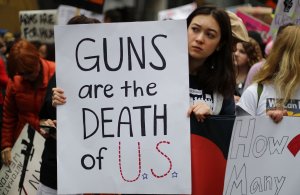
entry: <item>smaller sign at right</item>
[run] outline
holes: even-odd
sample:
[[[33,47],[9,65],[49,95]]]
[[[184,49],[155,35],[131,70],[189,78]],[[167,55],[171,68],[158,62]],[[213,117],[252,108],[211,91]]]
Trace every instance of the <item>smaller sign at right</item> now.
[[[299,194],[300,188],[299,184],[300,180],[300,154],[297,153],[300,149],[300,133],[299,128],[300,118],[296,117],[285,117],[280,123],[276,124],[268,117],[248,117],[237,117],[233,129],[228,157],[223,195],[246,195],[250,194],[269,195],[282,195]]]

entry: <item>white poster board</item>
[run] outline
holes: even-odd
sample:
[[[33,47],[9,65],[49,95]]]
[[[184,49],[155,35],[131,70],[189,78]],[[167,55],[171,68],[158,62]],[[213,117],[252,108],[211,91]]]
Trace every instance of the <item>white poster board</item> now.
[[[270,32],[269,33],[274,39],[277,32],[279,27],[286,24],[290,23],[299,25],[300,23],[300,3],[299,1],[285,0],[278,0],[277,7],[276,5],[275,15],[272,21]]]
[[[28,125],[25,125],[11,152],[12,158],[12,163],[8,166],[3,165],[0,172],[0,195],[17,195],[36,194],[40,181],[40,171],[41,155],[43,151],[44,145],[44,139],[39,133],[35,132],[33,136],[29,136],[28,131]],[[22,174],[23,174],[22,185],[20,185],[20,180]],[[27,161],[27,165],[25,168],[24,166]],[[26,154],[27,159],[24,161]],[[20,188],[19,186],[24,186]]]
[[[300,190],[299,181],[300,183],[300,156],[297,154],[300,148],[300,138],[299,129],[300,117],[285,117],[279,124],[275,124],[269,117],[237,117],[233,129],[229,153],[227,161],[226,174],[223,195],[248,195],[252,194],[267,195],[286,195],[299,194]]]
[[[57,72],[57,85],[63,89],[67,98],[67,104],[58,107],[57,113],[58,121],[58,193],[123,193],[191,194],[190,142],[189,119],[186,115],[189,104],[189,97],[187,39],[186,21],[166,21],[121,23],[55,26],[55,37]]]
[[[195,8],[196,10],[197,4],[195,3],[192,3],[185,5],[174,8],[159,11],[158,16],[158,20],[175,20],[186,19],[190,13],[194,11]]]
[[[63,25],[67,24],[68,21],[73,17],[79,15],[84,15],[87,17],[96,18],[100,21],[102,21],[103,17],[103,15],[101,14],[95,13],[91,11],[83,9],[79,9],[79,8],[67,5],[59,5],[57,13],[57,24],[59,25]]]
[[[19,14],[19,18],[21,26],[21,34],[22,38],[26,39],[29,41],[39,41],[45,43],[53,43],[54,41],[54,26],[57,22],[56,16],[57,10],[31,10],[29,11],[20,11]]]

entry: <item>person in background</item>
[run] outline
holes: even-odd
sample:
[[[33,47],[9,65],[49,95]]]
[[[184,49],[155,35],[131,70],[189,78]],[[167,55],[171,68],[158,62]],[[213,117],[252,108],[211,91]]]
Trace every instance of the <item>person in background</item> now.
[[[131,22],[136,21],[136,9],[132,7],[124,6],[126,7],[121,7],[113,9],[106,10],[106,11],[104,12],[103,23],[107,23],[124,22]]]
[[[253,78],[263,65],[265,61],[265,59],[263,59],[259,62],[258,62],[251,67],[248,73],[245,83],[244,89],[245,89],[253,82]],[[272,40],[266,45],[265,50],[265,56],[267,57],[271,51],[271,50],[273,46],[273,40]],[[277,32],[277,34],[278,36],[285,27],[295,25],[291,23],[287,23],[287,24],[280,26]]]
[[[208,115],[234,115],[235,109],[234,98],[233,100],[235,81],[235,73],[232,56],[232,35],[230,19],[225,11],[215,7],[205,6],[203,7],[199,7],[192,12],[187,18],[188,32],[188,49],[189,59],[190,95],[191,105],[188,111],[189,116],[194,115],[198,121],[203,122]]]
[[[283,118],[283,116],[299,116],[300,112],[299,109],[293,109],[293,107],[288,105],[294,104],[298,104],[300,100],[300,54],[299,50],[300,44],[300,26],[287,26],[280,32],[275,41],[271,52],[260,70],[254,78],[254,83],[247,88],[242,95],[240,100],[237,104],[237,112],[240,116],[246,114],[254,116],[260,116],[267,115],[271,117],[274,122],[279,123]],[[272,104],[267,102],[275,102]]]
[[[253,80],[253,78],[255,75],[260,69],[264,63],[265,62],[265,58],[262,58],[262,60],[252,65],[248,72],[244,85],[244,90],[250,85],[252,84]],[[267,57],[269,55],[273,45],[273,41],[268,42],[265,48],[265,52],[264,50],[265,57]]]
[[[8,80],[8,78],[6,70],[6,66],[3,60],[0,57],[0,91],[1,89],[0,94],[0,144],[1,142],[1,137],[2,119],[3,109],[3,105],[5,94],[5,90]],[[2,166],[2,160],[0,157],[0,170]]]
[[[264,53],[262,53],[264,58],[265,57],[266,57],[264,52],[265,50],[266,45],[263,40],[259,32],[252,30],[250,31],[248,31],[248,33],[249,37],[253,38],[258,44],[260,48],[260,50]]]
[[[31,41],[31,42],[37,49],[39,53],[41,58],[46,59],[44,60],[53,61],[54,63],[55,59],[55,44],[53,43],[43,43],[39,41]]]
[[[236,86],[235,95],[234,97],[236,104],[240,98],[241,94],[243,93],[245,81],[249,70],[252,65],[262,60],[263,56],[259,45],[253,38],[249,38],[249,42],[238,42],[236,45],[236,50],[234,53],[234,62],[236,69],[237,74],[236,81]]]
[[[52,88],[56,88],[56,78],[54,74],[50,80],[47,88],[47,92],[45,98],[44,103],[40,112],[40,124],[43,130],[48,132],[48,135],[46,137],[44,148],[42,156],[42,161],[40,171],[40,185],[37,192],[37,195],[53,195],[57,194],[57,148],[56,143],[57,145],[56,138],[56,108],[52,106]],[[79,15],[81,16],[76,16],[72,18],[68,21],[68,25],[79,24],[83,24],[100,23],[99,19],[89,18],[83,15]],[[52,128],[52,130],[49,129]]]
[[[7,72],[10,79],[7,84],[6,95],[4,100],[3,111],[2,138],[1,143],[1,156],[4,164],[7,166],[11,163],[11,150],[14,144],[25,124],[28,123],[36,130],[40,131],[39,120],[39,113],[44,100],[49,79],[51,78],[55,70],[55,66],[54,62],[47,61],[41,58],[35,46],[26,40],[20,40],[14,44],[10,50],[7,67]]]
[[[3,37],[4,41],[6,45],[6,50],[5,57],[8,58],[10,50],[13,45],[16,41],[16,38],[14,34],[10,32],[6,32]]]
[[[51,61],[55,61],[55,46],[54,44],[50,44],[42,43],[38,46],[40,47],[37,47],[41,57],[44,59]]]
[[[106,23],[122,22],[123,22],[123,20],[122,13],[120,9],[111,9],[106,11],[105,10],[103,22]]]
[[[3,38],[1,36],[0,39],[0,57],[3,61],[5,65],[7,64],[7,60],[6,56],[7,48],[6,44]]]

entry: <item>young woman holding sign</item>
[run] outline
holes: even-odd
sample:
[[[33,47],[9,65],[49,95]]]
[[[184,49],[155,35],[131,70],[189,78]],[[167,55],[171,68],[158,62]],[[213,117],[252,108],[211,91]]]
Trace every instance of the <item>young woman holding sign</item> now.
[[[199,121],[203,121],[207,115],[214,114],[234,115],[235,105],[233,99],[235,84],[235,76],[232,55],[232,35],[229,17],[225,11],[214,7],[199,7],[187,18],[188,30],[188,43],[189,57],[190,77],[191,89],[200,89],[203,95],[193,93],[193,99],[191,99],[194,103],[189,111],[189,115],[194,113]],[[62,89],[54,87],[52,103],[54,106],[66,103],[66,98]],[[201,100],[196,102],[196,99]]]
[[[238,19],[234,14],[233,18],[236,31],[232,31],[230,19],[228,15],[224,10],[214,7],[199,7],[189,15],[187,19],[188,31],[188,42],[190,85],[190,100],[191,105],[188,112],[191,122],[191,149],[192,171],[192,194],[202,195],[211,194],[222,194],[225,173],[226,161],[222,153],[213,140],[209,139],[210,129],[203,128],[207,124],[214,119],[209,115],[234,115],[235,111],[234,93],[235,89],[235,70],[233,62],[233,39],[232,34],[237,33],[240,35],[242,31]],[[228,133],[230,140],[230,127]],[[218,137],[218,139],[223,139],[223,137]],[[215,131],[222,131],[218,129]],[[228,141],[224,139],[223,142]]]
[[[232,56],[232,36],[230,20],[226,12],[223,10],[213,7],[199,7],[187,17],[188,32],[188,46],[189,60],[190,82],[190,95],[192,104],[188,112],[189,116],[193,113],[198,121],[203,121],[209,115],[233,115],[235,111],[235,106],[233,96],[235,88],[235,74]]]
[[[232,36],[230,20],[228,15],[224,10],[213,7],[199,7],[187,17],[188,37],[188,45],[190,80],[190,95],[191,105],[188,111],[188,115],[191,116],[191,120],[204,121],[208,115],[234,115],[235,107],[233,96],[235,88],[235,75],[232,54]],[[66,103],[66,98],[62,89],[54,88],[53,90],[52,103],[54,106]],[[199,180],[193,176],[193,185],[195,187],[199,184]],[[199,194],[198,191],[193,191],[193,194]]]

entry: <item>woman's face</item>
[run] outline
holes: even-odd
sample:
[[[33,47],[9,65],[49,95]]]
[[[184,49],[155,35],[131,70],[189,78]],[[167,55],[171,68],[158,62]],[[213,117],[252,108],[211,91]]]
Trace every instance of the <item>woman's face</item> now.
[[[247,66],[249,61],[248,55],[247,54],[242,44],[242,42],[241,44],[240,42],[236,44],[236,51],[234,53],[234,62],[235,66]]]
[[[190,57],[194,59],[195,60],[203,61],[213,53],[219,45],[221,37],[221,32],[220,27],[216,20],[210,15],[196,15],[192,20],[188,28],[188,49]]]

